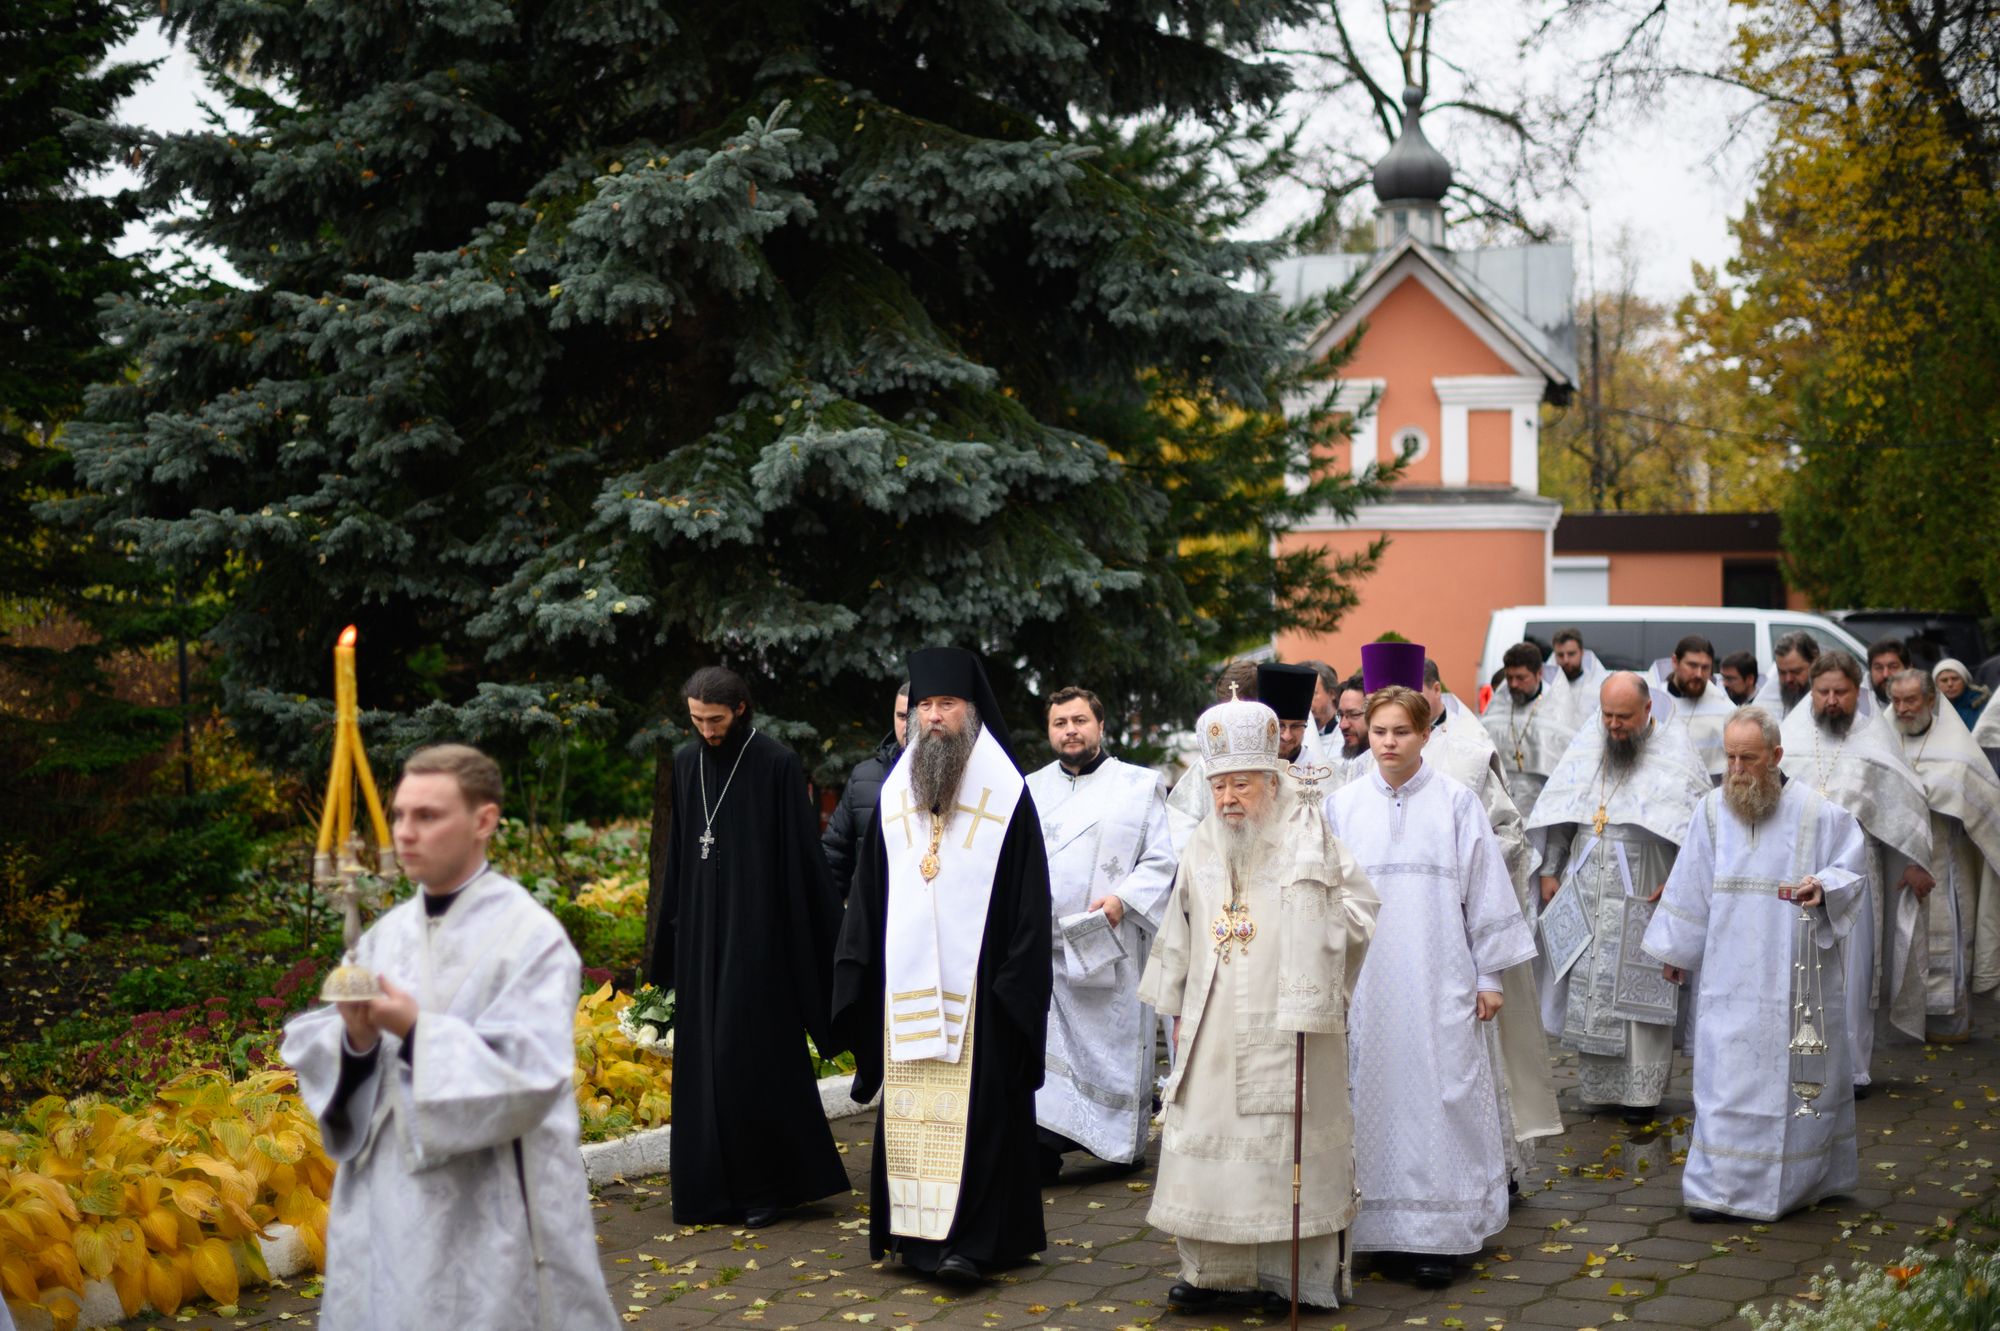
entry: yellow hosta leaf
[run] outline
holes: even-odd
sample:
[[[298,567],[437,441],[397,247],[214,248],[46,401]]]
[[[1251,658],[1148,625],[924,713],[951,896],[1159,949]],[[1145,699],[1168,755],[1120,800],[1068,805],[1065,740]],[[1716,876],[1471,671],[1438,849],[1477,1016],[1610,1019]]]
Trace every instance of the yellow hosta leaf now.
[[[113,1245],[100,1226],[93,1224],[79,1224],[72,1233],[71,1242],[79,1267],[88,1278],[95,1280],[106,1280],[112,1271],[114,1259]]]
[[[141,1267],[119,1267],[113,1271],[110,1279],[119,1300],[123,1315],[129,1318],[137,1315],[146,1300],[147,1281],[145,1269]]]
[[[193,1270],[196,1278],[204,1292],[218,1304],[235,1304],[239,1293],[239,1281],[235,1259],[228,1244],[220,1238],[208,1238],[192,1254]]]
[[[139,1220],[140,1227],[153,1249],[169,1253],[179,1247],[180,1225],[178,1213],[169,1207],[156,1207],[142,1215]]]
[[[66,1288],[46,1290],[41,1294],[38,1302],[47,1312],[56,1331],[69,1331],[77,1325],[81,1310],[80,1295]]]
[[[145,1273],[146,1280],[147,1300],[158,1313],[170,1316],[177,1311],[184,1298],[182,1273],[172,1258],[156,1255],[149,1260]]]
[[[199,1180],[175,1179],[168,1181],[175,1205],[185,1214],[198,1220],[209,1217],[220,1209],[221,1201],[216,1189]]]
[[[123,1210],[124,1189],[121,1177],[111,1170],[93,1170],[86,1174],[76,1193],[76,1204],[82,1212],[95,1215],[117,1215]]]
[[[29,1303],[35,1302],[38,1295],[38,1284],[24,1257],[10,1254],[4,1260],[0,1260],[0,1292],[4,1292],[5,1296]]]

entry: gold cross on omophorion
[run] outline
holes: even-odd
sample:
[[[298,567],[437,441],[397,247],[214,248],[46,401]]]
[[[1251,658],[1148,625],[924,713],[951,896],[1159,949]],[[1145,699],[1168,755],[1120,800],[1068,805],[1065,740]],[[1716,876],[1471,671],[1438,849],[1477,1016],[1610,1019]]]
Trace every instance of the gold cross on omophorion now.
[[[1609,821],[1609,817],[1605,806],[1600,803],[1591,821],[1594,835],[1602,836]]]
[[[991,793],[991,788],[983,788],[977,809],[960,802],[955,805],[955,810],[969,813],[974,815],[962,848],[971,849],[981,819],[989,820],[1004,826],[1006,821],[999,816],[986,811]]]
[[[910,804],[910,791],[905,788],[899,791],[901,807],[899,812],[884,817],[885,825],[892,822],[901,823],[906,839],[906,848],[914,844],[914,835],[908,820],[920,810]]]

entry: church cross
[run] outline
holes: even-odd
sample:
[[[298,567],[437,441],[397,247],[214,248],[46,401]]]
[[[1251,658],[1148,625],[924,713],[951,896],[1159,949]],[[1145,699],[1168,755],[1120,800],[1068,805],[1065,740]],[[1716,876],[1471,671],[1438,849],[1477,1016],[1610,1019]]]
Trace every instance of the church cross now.
[[[977,809],[960,802],[955,805],[955,810],[969,813],[975,815],[962,848],[971,849],[981,819],[989,820],[1004,826],[1005,820],[995,814],[986,812],[991,793],[991,788],[983,788]]]
[[[914,837],[908,820],[918,809],[911,805],[908,787],[899,791],[901,806],[900,812],[883,818],[885,825],[892,822],[900,823],[905,834],[907,848],[914,844]]]

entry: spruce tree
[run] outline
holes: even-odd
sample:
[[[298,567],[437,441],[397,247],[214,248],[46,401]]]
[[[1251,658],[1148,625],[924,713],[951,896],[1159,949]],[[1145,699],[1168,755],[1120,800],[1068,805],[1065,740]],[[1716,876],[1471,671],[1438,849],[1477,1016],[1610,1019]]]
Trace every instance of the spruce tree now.
[[[75,447],[97,498],[84,517],[190,576],[231,569],[238,591],[216,628],[233,716],[266,750],[299,759],[324,741],[329,644],[356,621],[370,734],[387,749],[446,732],[502,748],[593,728],[639,746],[683,733],[677,684],[694,665],[724,660],[752,678],[764,720],[830,779],[877,737],[906,651],[941,641],[982,649],[1023,733],[1038,691],[1079,681],[1155,723],[1190,720],[1213,662],[1288,623],[1326,624],[1347,604],[1343,568],[1274,556],[1271,537],[1303,512],[1355,502],[1346,478],[1306,480],[1310,442],[1327,424],[1325,371],[1297,364],[1300,328],[1253,282],[1269,248],[1229,238],[1290,147],[1255,128],[1287,83],[1259,46],[1316,9],[1294,0],[775,3],[555,0],[392,6],[357,1],[169,0],[166,25],[213,70],[239,131],[166,136],[108,127],[141,161],[153,203],[192,200],[188,237],[219,250],[251,284],[197,304],[126,301],[112,317],[142,372],[100,388]]]

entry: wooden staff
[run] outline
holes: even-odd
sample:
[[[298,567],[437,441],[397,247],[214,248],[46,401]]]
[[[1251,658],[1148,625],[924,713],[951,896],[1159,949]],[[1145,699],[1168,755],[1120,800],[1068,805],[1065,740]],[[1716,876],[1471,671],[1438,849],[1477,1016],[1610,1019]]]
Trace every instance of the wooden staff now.
[[[1292,1185],[1293,1193],[1291,1249],[1290,1331],[1299,1331],[1300,1234],[1302,1201],[1301,1184],[1305,1034],[1301,1032],[1296,1035],[1295,1056],[1295,1087],[1293,1173]]]

